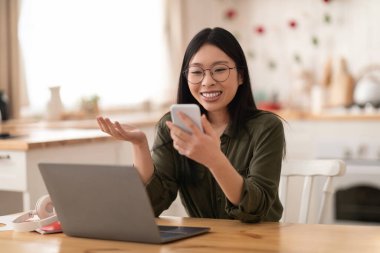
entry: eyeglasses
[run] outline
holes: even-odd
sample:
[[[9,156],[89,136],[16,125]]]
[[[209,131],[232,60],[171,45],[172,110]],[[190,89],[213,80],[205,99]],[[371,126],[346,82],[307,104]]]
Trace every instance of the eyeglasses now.
[[[204,78],[206,74],[206,70],[209,70],[211,75],[212,79],[218,82],[222,82],[228,79],[230,74],[230,70],[235,68],[237,67],[232,67],[232,68],[224,64],[218,64],[208,69],[204,69],[198,66],[192,66],[185,70],[183,73],[188,82],[193,84],[197,84],[201,83]]]

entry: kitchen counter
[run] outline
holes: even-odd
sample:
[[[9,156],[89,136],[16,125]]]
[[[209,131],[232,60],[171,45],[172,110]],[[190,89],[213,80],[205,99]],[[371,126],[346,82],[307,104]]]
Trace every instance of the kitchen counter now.
[[[12,138],[0,139],[0,202],[5,204],[0,206],[0,214],[13,213],[32,209],[40,196],[47,194],[47,192],[39,172],[38,164],[43,162],[56,163],[114,164],[132,164],[132,151],[129,143],[118,141],[99,130],[95,117],[91,119],[52,121],[41,121],[25,119],[21,120],[10,120],[0,125],[0,133],[10,133]],[[111,120],[116,120],[122,123],[128,123],[140,128],[147,132],[148,140],[153,140],[154,125],[164,113],[128,113],[128,115],[110,115]],[[14,198],[15,194],[19,198]]]
[[[10,203],[0,206],[0,213],[11,213],[29,210],[34,206],[40,196],[47,194],[45,187],[39,172],[38,165],[43,162],[56,163],[74,163],[97,164],[120,164],[130,152],[126,152],[122,147],[123,142],[118,141],[97,129],[78,129],[70,128],[66,129],[58,128],[29,128],[20,126],[10,129],[13,137],[6,139],[0,139],[0,203]],[[22,193],[22,198],[12,200],[12,193]]]
[[[54,162],[128,164],[132,162],[132,150],[129,143],[118,141],[99,130],[95,119],[74,120],[51,121],[11,120],[1,125],[1,132],[8,132],[14,137],[6,139],[0,139],[0,191],[9,191],[22,192],[22,206],[16,210],[18,211],[31,209],[39,196],[46,193],[38,171],[38,162]],[[279,111],[278,114],[288,121],[285,127],[287,142],[287,157],[295,159],[305,159],[322,155],[317,152],[320,146],[327,152],[331,153],[331,147],[338,145],[339,152],[350,153],[356,158],[377,158],[379,148],[377,144],[380,115],[313,115],[309,113],[290,111]],[[111,119],[124,123],[128,123],[140,128],[147,133],[148,141],[153,142],[155,125],[165,112],[142,112],[114,115],[110,115]],[[360,136],[352,134],[360,132]]]
[[[16,128],[29,129],[56,129],[69,128],[92,129],[99,129],[96,120],[96,116],[94,116],[86,119],[69,119],[54,121],[39,120],[29,119],[24,119],[10,120],[2,124],[3,131],[6,130],[11,130]],[[103,114],[104,117],[109,117],[113,121],[118,121],[122,123],[126,123],[140,127],[155,124],[167,111],[138,112],[127,113],[129,112],[121,113],[107,114]]]
[[[11,137],[10,138],[0,139],[0,150],[26,150],[49,147],[68,145],[82,143],[102,142],[114,139],[99,130],[97,123],[95,119],[86,119],[84,120],[73,120],[51,121],[37,121],[17,120],[9,121],[2,125],[1,132],[6,133],[10,133]],[[116,120],[122,123],[125,122],[140,127],[152,127],[164,113],[150,113],[133,113],[127,116],[119,115],[110,116],[111,120]]]
[[[343,121],[365,121],[380,120],[380,113],[331,113],[333,112],[320,113],[318,114],[304,111],[284,110],[274,111],[274,112],[279,115],[286,120],[300,120],[323,121],[336,121],[334,120]]]
[[[56,146],[87,142],[101,142],[113,139],[100,131],[95,119],[86,119],[82,120],[43,121],[26,121],[28,120],[9,121],[1,126],[2,132],[10,132],[13,138],[0,139],[0,149],[17,150],[25,150],[52,146]],[[297,121],[352,121],[356,122],[365,121],[380,121],[380,113],[368,114],[335,114],[331,113],[315,114],[308,112],[285,110],[273,111],[288,121],[296,120]],[[128,123],[140,127],[153,127],[155,124],[165,112],[137,112],[128,114],[108,115],[112,120],[116,120],[122,123]]]
[[[68,145],[82,143],[104,142],[112,139],[111,137],[103,133],[100,130],[90,129],[33,129],[31,130],[26,130],[18,131],[18,133],[14,134],[9,138],[0,140],[0,150],[18,150],[22,151],[34,149]]]

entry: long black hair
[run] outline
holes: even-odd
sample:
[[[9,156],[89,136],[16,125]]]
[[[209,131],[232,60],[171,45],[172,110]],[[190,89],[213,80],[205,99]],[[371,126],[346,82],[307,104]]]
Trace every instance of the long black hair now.
[[[203,45],[208,44],[214,45],[220,49],[234,61],[237,67],[239,74],[242,78],[243,83],[238,88],[235,96],[228,106],[228,111],[230,118],[230,127],[235,134],[237,132],[239,127],[244,126],[247,120],[251,118],[258,111],[253,96],[247,62],[243,51],[237,39],[228,31],[222,28],[217,27],[215,28],[205,28],[195,35],[189,44],[184,55],[179,82],[177,97],[177,103],[182,104],[194,103],[199,105],[202,113],[207,115],[207,111],[202,107],[192,95],[188,86],[188,83],[184,72],[189,66],[190,61],[193,57]]]

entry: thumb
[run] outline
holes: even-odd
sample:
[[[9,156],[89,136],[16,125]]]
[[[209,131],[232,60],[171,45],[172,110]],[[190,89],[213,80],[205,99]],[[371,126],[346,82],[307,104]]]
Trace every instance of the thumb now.
[[[202,124],[205,134],[212,135],[213,133],[214,132],[210,122],[207,119],[206,115],[204,113],[201,117],[201,120]]]

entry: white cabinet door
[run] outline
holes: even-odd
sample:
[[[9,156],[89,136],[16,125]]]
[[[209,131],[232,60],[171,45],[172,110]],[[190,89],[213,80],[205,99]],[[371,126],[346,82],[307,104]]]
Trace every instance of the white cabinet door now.
[[[0,150],[0,189],[10,191],[24,191],[27,185],[26,180],[26,170],[25,172],[26,164],[26,153],[22,151],[16,151]]]
[[[0,215],[12,212],[19,212],[23,210],[28,210],[33,209],[38,198],[48,193],[38,169],[38,164],[42,162],[61,163],[75,163],[98,164],[121,164],[120,154],[121,150],[121,142],[115,141],[95,141],[85,143],[71,144],[60,146],[56,146],[30,150],[26,151],[0,151],[0,206]],[[14,195],[16,193],[22,194],[22,203],[20,203],[20,198]]]

